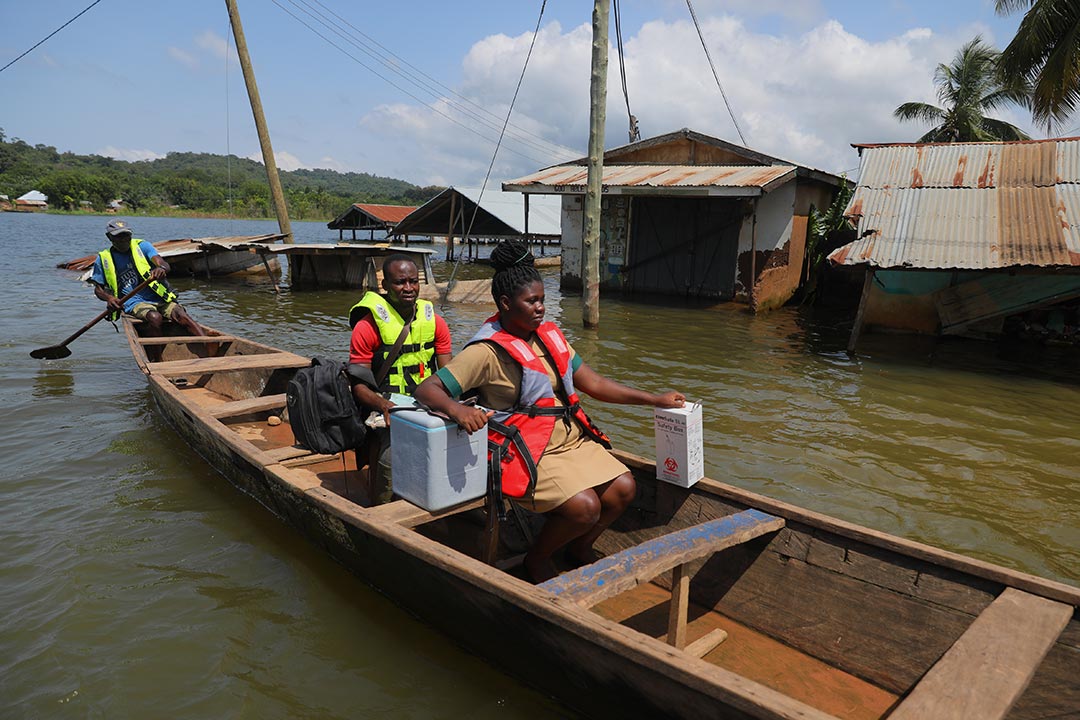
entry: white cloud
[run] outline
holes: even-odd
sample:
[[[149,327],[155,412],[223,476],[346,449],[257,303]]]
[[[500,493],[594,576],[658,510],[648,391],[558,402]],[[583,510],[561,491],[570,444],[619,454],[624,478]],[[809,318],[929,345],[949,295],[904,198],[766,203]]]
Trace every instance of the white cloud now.
[[[118,148],[110,145],[96,152],[96,154],[106,157],[133,162],[138,161],[144,161],[162,159],[165,155],[150,150],[142,149],[132,149]]]
[[[937,102],[931,78],[936,64],[949,61],[961,44],[986,28],[973,25],[944,36],[925,28],[899,28],[893,37],[872,42],[850,32],[838,20],[822,20],[795,35],[753,32],[730,14],[706,17],[699,2],[698,17],[722,83],[751,149],[837,173],[858,164],[851,142],[912,141],[928,129],[916,124],[899,124],[891,115],[896,106],[910,100]],[[485,124],[463,112],[460,98],[444,98],[428,106],[406,103],[379,106],[360,118],[360,125],[383,146],[382,171],[427,182],[439,177],[456,184],[480,184],[532,36],[529,32],[518,36],[494,35],[475,43],[462,62],[462,81],[457,91],[492,112]],[[518,176],[569,158],[552,149],[549,143],[572,147],[575,156],[582,156],[587,143],[591,28],[587,24],[565,31],[553,22],[540,31],[512,119],[514,136],[506,138],[492,177]],[[722,100],[691,21],[650,21],[624,43],[631,105],[646,138],[686,127],[742,145]],[[627,123],[615,52],[610,53],[606,147],[625,144]],[[761,0],[775,12],[783,12],[775,1]],[[819,13],[816,4],[798,14]]]
[[[170,45],[167,49],[168,56],[190,69],[196,69],[199,65],[198,60],[191,54],[179,48]]]
[[[230,47],[225,37],[215,31],[207,29],[198,35],[195,39],[196,46],[203,50],[208,52],[218,59],[223,59]]]
[[[317,167],[327,167],[321,164],[314,165],[303,162],[300,158],[287,151],[275,150],[274,156],[278,169],[284,171],[291,171],[299,169],[313,169]],[[261,152],[253,152],[246,158],[262,164],[263,158]]]

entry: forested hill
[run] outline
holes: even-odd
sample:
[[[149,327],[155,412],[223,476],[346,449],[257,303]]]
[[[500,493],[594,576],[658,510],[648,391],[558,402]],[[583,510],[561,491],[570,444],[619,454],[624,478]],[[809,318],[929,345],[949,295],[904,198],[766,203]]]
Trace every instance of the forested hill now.
[[[13,199],[35,189],[48,196],[51,209],[104,209],[111,200],[122,199],[129,210],[149,214],[177,209],[192,212],[229,213],[238,217],[273,217],[264,165],[245,158],[204,153],[173,152],[158,160],[129,162],[93,155],[78,155],[41,144],[33,146],[17,138],[7,138],[0,129],[0,194]],[[443,187],[419,187],[405,181],[362,173],[341,173],[328,169],[280,171],[290,216],[299,220],[331,220],[355,202],[418,205],[435,196]]]

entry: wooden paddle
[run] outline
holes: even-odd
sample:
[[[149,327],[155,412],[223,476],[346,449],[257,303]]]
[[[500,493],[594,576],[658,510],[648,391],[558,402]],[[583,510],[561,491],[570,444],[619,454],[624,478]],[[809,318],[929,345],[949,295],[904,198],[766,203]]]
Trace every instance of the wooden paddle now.
[[[33,359],[59,359],[69,356],[72,352],[66,347],[72,342],[108,315],[111,311],[108,308],[76,332],[59,344],[34,350],[30,354]],[[148,277],[120,299],[121,305],[149,284],[153,278]]]

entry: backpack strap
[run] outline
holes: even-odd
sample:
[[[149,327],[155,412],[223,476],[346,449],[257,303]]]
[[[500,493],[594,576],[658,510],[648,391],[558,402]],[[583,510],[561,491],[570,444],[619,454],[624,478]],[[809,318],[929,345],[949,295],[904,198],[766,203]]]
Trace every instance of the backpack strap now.
[[[406,323],[394,344],[385,358],[380,368],[380,372],[375,382],[376,392],[382,385],[400,354],[405,339],[410,333],[412,318]],[[415,306],[414,308],[413,316],[415,316]]]

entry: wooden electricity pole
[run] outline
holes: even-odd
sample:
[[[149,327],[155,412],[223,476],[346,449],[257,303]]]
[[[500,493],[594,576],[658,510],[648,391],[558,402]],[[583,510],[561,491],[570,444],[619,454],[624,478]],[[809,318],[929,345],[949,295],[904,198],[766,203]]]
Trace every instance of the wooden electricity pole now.
[[[583,325],[588,328],[599,327],[599,247],[604,140],[608,54],[609,0],[595,0],[592,18],[593,30],[590,96],[590,121],[588,151],[588,168],[583,236],[583,274],[584,288]]]
[[[258,135],[271,193],[272,200],[278,220],[280,233],[284,235],[284,243],[293,243],[293,237],[283,192],[254,74],[250,61],[236,0],[225,0],[229,15],[239,60],[243,73]]]

